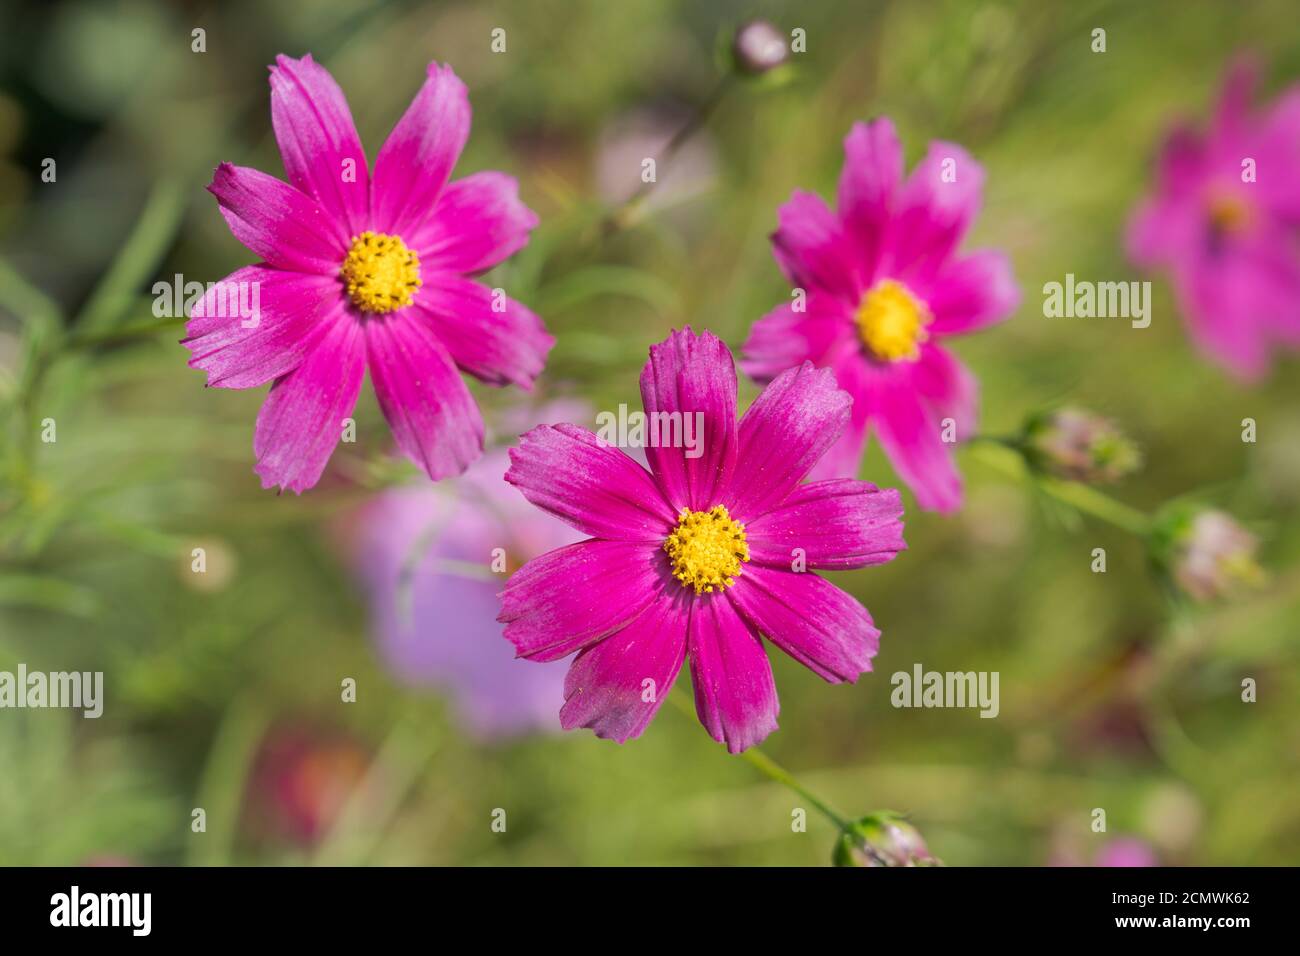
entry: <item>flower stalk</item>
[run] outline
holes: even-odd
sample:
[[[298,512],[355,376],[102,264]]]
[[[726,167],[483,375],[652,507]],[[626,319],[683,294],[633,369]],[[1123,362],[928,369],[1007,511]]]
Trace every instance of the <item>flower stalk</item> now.
[[[983,463],[1004,476],[1022,482],[1031,482],[1048,495],[1082,513],[1110,524],[1144,540],[1150,534],[1152,522],[1149,516],[1093,487],[1079,482],[1066,480],[1049,475],[1036,475],[1030,470],[1020,452],[1019,439],[988,436],[977,436],[969,443],[970,453]]]
[[[770,779],[788,788],[804,799],[821,814],[842,834],[850,833],[851,822],[803,784],[790,772],[774,760],[758,747],[754,746],[743,751],[738,755]],[[694,707],[682,693],[671,693],[670,699],[674,706],[687,717],[693,719],[695,715]]]

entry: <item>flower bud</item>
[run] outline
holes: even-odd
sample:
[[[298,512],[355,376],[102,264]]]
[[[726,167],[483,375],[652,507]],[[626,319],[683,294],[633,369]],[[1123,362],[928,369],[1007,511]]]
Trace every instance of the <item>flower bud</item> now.
[[[1166,563],[1177,586],[1195,601],[1206,601],[1231,596],[1246,587],[1261,584],[1265,574],[1255,560],[1258,543],[1257,538],[1226,513],[1218,510],[1206,509],[1192,512],[1176,512],[1162,520],[1159,538],[1166,542],[1169,553]]]
[[[740,72],[751,75],[761,75],[785,63],[789,54],[785,36],[767,21],[756,20],[745,23],[737,29],[732,46],[733,63]]]
[[[893,867],[941,866],[942,862],[931,855],[919,831],[900,815],[889,811],[884,811],[866,816],[853,824],[837,839],[832,858],[835,866]]]
[[[1024,431],[1022,449],[1031,466],[1041,471],[1063,479],[1087,482],[1113,482],[1135,470],[1140,464],[1141,456],[1136,446],[1109,420],[1090,412],[1074,408],[1065,408],[1035,416],[1028,421]]]

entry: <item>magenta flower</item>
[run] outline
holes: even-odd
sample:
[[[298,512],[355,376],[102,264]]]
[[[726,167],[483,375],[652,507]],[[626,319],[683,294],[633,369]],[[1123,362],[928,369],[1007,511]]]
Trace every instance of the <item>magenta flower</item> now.
[[[1006,317],[1018,306],[1019,294],[1006,257],[989,249],[958,256],[955,250],[978,212],[984,172],[960,146],[937,141],[905,182],[901,147],[890,119],[855,124],[845,141],[845,162],[838,185],[837,213],[815,194],[799,191],[778,211],[779,227],[772,237],[775,259],[796,290],[791,303],[779,306],[756,323],[743,349],[742,368],[761,383],[805,361],[832,369],[840,387],[853,396],[852,418],[839,443],[825,457],[814,476],[855,475],[871,428],[898,474],[910,486],[922,508],[951,512],[961,504],[961,481],[952,459],[953,439],[969,437],[974,428],[978,388],[972,375],[937,342],[946,336],[975,331]]]
[[[647,447],[650,470],[577,425],[540,426],[524,435],[505,478],[535,504],[592,537],[531,560],[512,576],[501,597],[505,635],[524,659],[550,662],[578,653],[568,671],[560,723],[567,729],[582,727],[621,742],[640,735],[668,694],[685,659],[689,656],[698,716],[711,735],[736,753],[760,742],[777,726],[778,700],[761,634],[830,683],[851,682],[870,668],[880,635],[864,606],[807,569],[849,569],[887,562],[903,547],[900,494],[851,479],[799,484],[848,424],[850,397],[835,387],[833,376],[806,363],[779,376],[736,423],[736,376],[731,354],[719,338],[685,329],[653,348],[640,380],[646,416],[702,415],[703,441],[691,447]]]
[[[1255,69],[1244,60],[1229,70],[1209,132],[1204,137],[1185,124],[1170,132],[1160,156],[1155,194],[1138,207],[1129,226],[1127,241],[1130,258],[1141,267],[1164,266],[1170,271],[1179,306],[1192,337],[1202,352],[1244,380],[1258,379],[1268,371],[1271,350],[1277,345],[1300,346],[1300,249],[1297,245],[1297,229],[1300,225],[1300,84],[1293,85],[1271,110],[1254,116],[1249,109],[1255,82]]]
[[[263,485],[303,491],[316,484],[353,410],[367,368],[398,447],[434,480],[462,472],[483,450],[483,424],[477,406],[457,368],[493,385],[531,386],[553,341],[532,311],[470,278],[496,265],[524,246],[538,219],[518,198],[516,180],[498,172],[481,172],[447,183],[470,131],[470,110],[465,87],[449,67],[430,64],[424,84],[369,168],[341,89],[309,55],[298,61],[281,55],[271,70],[272,122],[291,185],[256,170],[222,163],[209,186],[235,236],[265,261],[228,275],[195,305],[187,329],[191,366],[206,370],[210,387],[249,388],[275,382],[257,419],[254,448]]]

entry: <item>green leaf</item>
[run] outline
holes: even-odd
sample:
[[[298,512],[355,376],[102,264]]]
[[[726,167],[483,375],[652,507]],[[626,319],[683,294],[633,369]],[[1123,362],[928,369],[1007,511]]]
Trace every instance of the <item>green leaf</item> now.
[[[184,194],[178,182],[167,178],[156,184],[135,227],[120,252],[96,287],[81,313],[77,324],[80,329],[100,330],[114,326],[132,304],[143,284],[152,276],[178,230],[185,205]]]
[[[38,608],[55,611],[77,617],[90,618],[100,611],[100,601],[95,592],[82,586],[53,577],[37,575],[7,574],[0,576],[0,606]]]
[[[640,269],[614,265],[599,265],[578,269],[563,278],[541,288],[537,294],[537,310],[543,314],[562,312],[600,296],[621,296],[641,301],[661,312],[680,310],[680,301],[674,289],[662,279]]]

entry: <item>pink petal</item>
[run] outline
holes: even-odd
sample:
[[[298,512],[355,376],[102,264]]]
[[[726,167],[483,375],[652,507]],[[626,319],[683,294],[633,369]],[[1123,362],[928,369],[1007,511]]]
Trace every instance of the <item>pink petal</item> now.
[[[1293,84],[1278,99],[1263,119],[1257,158],[1258,166],[1266,170],[1254,186],[1259,190],[1263,204],[1291,226],[1300,225],[1300,177],[1294,173],[1300,154],[1300,85]]]
[[[1008,258],[1003,253],[993,250],[985,250],[949,260],[921,291],[934,320],[928,328],[932,335],[951,335],[972,332],[1005,319],[1019,306],[1020,291],[1015,281]]]
[[[858,258],[858,250],[845,232],[838,218],[818,195],[804,191],[795,191],[789,201],[778,209],[778,229],[772,236],[773,252],[782,271],[791,283],[808,291],[821,289],[856,305],[865,281],[864,264]]]
[[[837,479],[801,484],[780,506],[749,522],[746,527],[751,563],[793,570],[796,549],[800,550],[807,568],[848,569],[883,563],[891,560],[904,548],[901,497],[896,489],[881,490],[867,482],[850,479]]]
[[[263,487],[279,486],[299,493],[316,485],[333,450],[343,434],[346,419],[352,414],[364,377],[365,355],[361,326],[347,314],[341,314],[331,322],[324,337],[298,367],[274,383],[258,415],[253,447],[257,458],[256,473],[261,476]]]
[[[598,737],[622,742],[640,736],[672,689],[685,657],[691,601],[679,592],[678,598],[661,597],[624,628],[582,651],[574,660],[565,679],[566,701],[559,715],[565,730],[583,727],[592,729]]]
[[[858,675],[871,669],[871,660],[878,651],[880,632],[875,628],[870,614],[857,600],[815,574],[746,566],[742,576],[727,594],[748,621],[774,644],[829,683],[855,682]]]
[[[651,347],[649,359],[639,379],[649,434],[650,421],[669,422],[667,415],[677,415],[677,426],[660,425],[661,445],[667,438],[680,438],[679,447],[646,447],[646,458],[665,497],[675,509],[706,510],[719,503],[719,493],[729,482],[735,465],[737,381],[732,355],[724,343],[711,333],[694,334],[689,328],[673,332],[666,341]],[[688,427],[693,447],[685,447]]]
[[[957,442],[967,441],[975,435],[977,424],[978,398],[978,381],[958,360],[942,347],[932,344],[927,344],[922,347],[918,361],[897,368],[898,372],[909,377],[911,386],[929,407],[941,428],[945,418],[951,418],[954,424],[953,437]]]
[[[892,238],[891,260],[894,271],[903,276],[932,272],[952,254],[977,214],[981,200],[984,171],[963,148],[954,144],[937,141],[932,143],[925,158],[913,171],[900,191]]]
[[[937,415],[923,403],[923,399],[905,377],[881,381],[871,397],[871,420],[885,452],[897,473],[912,490],[923,509],[950,513],[960,507],[962,499],[961,479],[954,465],[952,453],[953,445],[942,442],[942,426]]]
[[[546,331],[540,319],[523,305],[477,282],[447,273],[427,274],[414,303],[415,309],[462,370],[491,385],[503,386],[512,383],[528,390],[544,367],[546,358],[555,341]]]
[[[694,601],[689,626],[688,652],[690,657],[697,714],[702,724],[715,740],[726,743],[729,752],[738,753],[763,741],[777,726],[779,705],[769,660],[757,633],[737,612],[725,595],[717,594]]]
[[[780,305],[756,322],[742,348],[741,368],[752,378],[761,382],[770,381],[783,371],[809,361],[816,365],[827,364],[828,355],[847,346],[856,347],[855,330],[851,315],[842,300],[821,292],[813,292],[804,303],[805,311],[795,311],[792,303]]]
[[[742,418],[738,431],[739,448],[735,476],[726,492],[727,503],[732,506],[733,517],[746,522],[767,512],[782,502],[840,436],[849,421],[852,398],[836,386],[834,374],[828,369],[817,369],[808,363],[783,373],[764,389]]]
[[[1203,241],[1204,225],[1203,215],[1197,202],[1182,200],[1153,199],[1144,201],[1134,210],[1126,231],[1124,240],[1127,256],[1134,265],[1147,268],[1166,263],[1179,256],[1187,254]]]
[[[1212,138],[1222,140],[1241,140],[1248,134],[1251,118],[1250,109],[1258,76],[1258,65],[1252,58],[1242,56],[1235,60],[1228,69],[1221,91],[1214,118]]]
[[[468,137],[471,115],[466,88],[449,67],[430,62],[424,84],[381,148],[374,166],[371,209],[374,227],[381,232],[403,236],[415,235],[432,212]]]
[[[423,267],[464,274],[478,273],[494,267],[526,245],[531,231],[538,225],[538,217],[519,199],[517,182],[513,176],[486,170],[449,183],[438,198],[432,214],[420,229],[410,237],[411,244],[418,252]]]
[[[524,435],[519,446],[510,450],[510,467],[504,479],[517,487],[530,502],[593,537],[661,544],[676,522],[676,514],[664,499],[649,472],[618,448],[604,445],[593,433],[572,424],[538,426]]]
[[[870,285],[884,249],[895,197],[902,179],[903,163],[902,148],[892,121],[882,117],[867,123],[856,123],[844,141],[845,159],[839,182],[837,206],[846,230],[858,247],[865,285]]]
[[[1206,170],[1205,148],[1198,134],[1185,127],[1174,131],[1162,145],[1158,176],[1158,195],[1143,202],[1137,207],[1128,226],[1125,243],[1129,259],[1136,265],[1149,267],[1189,253],[1201,246],[1204,226],[1203,200],[1199,192]]]
[[[1174,262],[1175,287],[1182,312],[1186,317],[1194,340],[1207,356],[1228,368],[1240,381],[1255,382],[1269,371],[1271,347],[1277,344],[1300,345],[1300,265],[1290,256],[1283,228],[1267,228],[1254,242],[1240,243],[1213,253],[1203,253]]]
[[[182,342],[191,354],[188,365],[208,372],[208,387],[243,388],[257,387],[292,371],[309,355],[344,309],[338,279],[254,265],[240,269],[214,285],[193,308],[186,326],[187,336]],[[247,319],[241,307],[256,305],[256,313],[249,307]]]
[[[367,229],[369,212],[369,176],[366,157],[344,95],[332,76],[308,54],[298,61],[283,55],[277,57],[270,76],[272,122],[289,181],[302,192],[314,198],[331,215],[344,224],[350,238]]]
[[[1167,195],[1186,195],[1198,192],[1204,181],[1210,158],[1203,136],[1190,126],[1180,125],[1172,130],[1161,147],[1157,162],[1159,184]]]
[[[212,182],[207,188],[217,198],[222,213],[236,238],[270,265],[289,270],[335,276],[347,252],[347,238],[340,223],[310,197],[280,180],[254,169],[223,163],[216,168]]]
[[[853,402],[848,424],[838,439],[824,454],[807,476],[812,481],[846,477],[853,478],[858,474],[864,453],[868,433],[871,389],[869,382],[873,375],[873,369],[860,348],[855,348],[854,352],[842,356],[832,367],[838,386],[852,397]]]
[[[515,645],[518,656],[538,661],[557,661],[624,628],[652,603],[661,599],[667,582],[676,584],[668,574],[666,557],[656,547],[636,542],[591,540],[559,548],[524,564],[509,580],[501,595],[502,607],[498,620],[505,624],[504,636]]]
[[[806,477],[811,481],[828,480],[837,478],[852,477],[858,474],[865,451],[869,423],[864,416],[861,420],[855,415],[836,442],[832,445]]]
[[[483,452],[484,428],[479,409],[447,352],[417,314],[407,308],[386,316],[372,315],[365,321],[366,347],[370,372],[378,401],[399,448],[434,481],[463,472]]]

